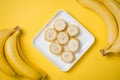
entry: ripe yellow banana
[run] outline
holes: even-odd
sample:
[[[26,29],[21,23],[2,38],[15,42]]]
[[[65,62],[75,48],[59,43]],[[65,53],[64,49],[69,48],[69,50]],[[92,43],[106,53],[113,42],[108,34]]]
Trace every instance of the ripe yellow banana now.
[[[5,72],[0,71],[0,80],[15,80],[15,78],[11,76],[4,73]]]
[[[115,42],[109,49],[105,50],[102,51],[103,55],[106,55],[108,53],[112,53],[110,52],[116,53],[120,53],[120,7],[119,6],[120,4],[118,3],[114,0],[103,0],[103,4],[109,9],[116,19],[116,20],[118,24],[118,29],[119,31],[117,40]]]
[[[8,38],[9,37],[10,37],[13,32],[14,34],[14,30],[12,29],[4,29],[6,30],[1,30],[0,33],[0,70],[3,71],[3,72],[8,74],[9,75],[15,76],[16,73],[15,72],[11,67],[7,61],[5,57],[4,50],[4,46],[5,42]]]
[[[102,18],[106,25],[108,34],[108,44],[106,48],[104,49],[108,49],[110,46],[111,48],[111,46],[115,41],[118,35],[117,24],[114,18],[107,8],[99,1],[97,0],[77,0],[80,4],[87,8],[88,8],[93,11],[95,12]]]
[[[4,73],[5,72],[0,71],[0,80],[34,80],[26,77],[22,77],[24,76],[18,77],[19,76],[14,77]]]
[[[120,9],[120,0],[114,0],[116,1],[118,5],[117,5]]]
[[[10,37],[8,39],[5,44],[5,54],[8,61],[15,71],[20,75],[21,75],[32,78],[32,79],[36,79],[40,80],[41,78],[41,74],[40,74],[36,71],[34,70],[30,67],[23,61],[19,55],[17,48],[17,39],[20,34],[20,28],[18,28],[18,30]]]
[[[22,76],[19,76],[15,77],[15,80],[36,80],[38,79],[33,79],[26,77]]]
[[[19,37],[17,39],[17,48],[20,56],[24,62],[35,70],[39,72],[40,72],[41,75],[43,79],[47,78],[47,74],[42,70],[31,62],[25,55],[21,47],[20,40],[20,34]]]
[[[116,1],[120,3],[120,0],[114,0]]]

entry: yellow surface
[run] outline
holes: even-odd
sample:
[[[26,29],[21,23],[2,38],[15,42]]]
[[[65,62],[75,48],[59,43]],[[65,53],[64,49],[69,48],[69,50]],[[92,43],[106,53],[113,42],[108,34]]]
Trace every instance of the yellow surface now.
[[[107,42],[107,34],[105,25],[101,18],[93,12],[85,8],[80,5],[74,0],[0,0],[0,29],[8,28],[12,28],[18,25],[22,28],[23,32],[21,39],[21,44],[26,56],[35,64],[47,72],[48,75],[50,80],[120,80],[120,55],[111,55],[104,57],[103,57],[99,51],[101,49],[106,46]],[[67,72],[63,72],[60,70],[53,64],[44,56],[33,47],[32,42],[33,38],[48,21],[54,13],[60,9],[64,9],[85,26],[85,28],[91,32],[94,36],[95,38],[95,42],[94,44],[86,53],[75,65],[71,70]]]

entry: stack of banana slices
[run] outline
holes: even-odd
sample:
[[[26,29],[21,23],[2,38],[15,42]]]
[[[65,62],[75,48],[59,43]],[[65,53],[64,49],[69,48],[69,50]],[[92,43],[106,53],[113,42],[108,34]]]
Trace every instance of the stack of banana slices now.
[[[90,9],[91,10],[98,14],[102,19],[106,25],[108,34],[108,44],[104,49],[100,50],[103,56],[104,56],[110,53],[120,53],[120,0],[99,0],[101,1],[97,0],[77,0],[77,2],[81,4],[83,6]]]
[[[45,31],[45,35],[44,36],[47,41],[52,42],[49,47],[51,53],[56,54],[54,55],[60,56],[63,61],[69,63],[73,62],[75,59],[75,54],[79,49],[79,45],[80,43],[76,36],[79,34],[79,29],[76,25],[72,24],[68,25],[66,21],[62,19],[58,19],[54,22],[53,26],[54,26],[53,28],[49,28]]]
[[[22,50],[20,44],[21,46],[20,41],[21,30],[18,26],[13,29],[8,29],[0,30],[0,47],[1,45],[0,52],[0,80],[47,80],[47,74],[42,70],[36,66],[28,59],[27,58]]]

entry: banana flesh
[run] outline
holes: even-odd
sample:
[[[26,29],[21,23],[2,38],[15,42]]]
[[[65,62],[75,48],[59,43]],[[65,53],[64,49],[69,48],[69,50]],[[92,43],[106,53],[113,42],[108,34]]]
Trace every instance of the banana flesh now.
[[[40,74],[36,71],[34,70],[30,67],[23,61],[19,55],[17,48],[17,39],[20,34],[20,29],[18,29],[13,35],[9,37],[5,44],[5,55],[8,61],[14,70],[20,75],[21,75],[34,79],[41,79],[41,74]]]
[[[67,32],[71,37],[75,36],[79,34],[79,30],[77,26],[72,24],[68,26],[70,27],[67,28]]]
[[[120,7],[119,6],[120,4],[118,3],[114,0],[103,0],[103,4],[109,9],[116,19],[116,20],[118,24],[118,29],[119,31],[117,40],[115,42],[109,49],[102,51],[102,54],[105,55],[109,53],[120,53]]]
[[[61,31],[65,30],[66,26],[67,27],[66,23],[63,19],[59,19],[57,20],[56,20],[54,24],[54,28],[58,31]]]
[[[68,47],[71,52],[77,52],[79,50],[79,46],[80,46],[79,40],[73,38],[69,40],[71,41],[68,42]]]
[[[14,30],[12,29],[4,29],[6,30],[1,30],[0,33],[0,70],[9,75],[15,76],[17,74],[15,72],[11,67],[7,61],[4,55],[5,55],[4,50],[4,46],[5,42],[9,36],[12,36],[10,35],[14,33]]]
[[[118,34],[118,29],[117,31],[118,27],[117,29],[117,24],[113,16],[109,11],[100,1],[96,0],[77,0],[80,4],[87,8],[88,8],[98,14],[103,20],[106,25],[108,34],[108,44],[106,48],[103,49],[107,49],[111,47],[117,38]]]
[[[57,39],[60,44],[63,45],[67,44],[69,40],[69,35],[65,32],[59,32],[57,36]]]
[[[57,33],[55,29],[51,28],[50,28],[46,30],[45,35],[45,39],[48,41],[54,41],[56,39]]]
[[[50,47],[50,50],[53,54],[60,55],[63,49],[63,47],[59,44],[55,42],[54,42],[50,45],[49,49]]]

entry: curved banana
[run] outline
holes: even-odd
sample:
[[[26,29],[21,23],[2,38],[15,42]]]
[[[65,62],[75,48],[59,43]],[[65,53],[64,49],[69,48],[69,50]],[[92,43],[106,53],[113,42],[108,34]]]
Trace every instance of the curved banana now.
[[[115,53],[120,53],[120,7],[119,6],[120,4],[118,3],[114,0],[103,0],[103,4],[109,9],[116,19],[117,23],[118,23],[118,27],[119,31],[117,40],[115,42],[109,49],[105,50],[102,51],[102,54],[105,55],[112,52]]]
[[[37,71],[40,72],[41,75],[43,79],[47,78],[47,74],[42,70],[31,62],[25,55],[21,47],[20,40],[20,34],[19,37],[17,39],[17,48],[20,56],[25,63]]]
[[[20,34],[20,28],[18,28],[18,30],[10,37],[8,39],[5,44],[5,54],[8,61],[15,71],[20,75],[21,75],[32,78],[33,79],[39,79],[40,80],[41,79],[41,75],[36,71],[34,70],[25,63],[21,58],[18,53],[17,46],[17,39]]]
[[[9,75],[15,76],[16,73],[15,72],[11,67],[7,61],[5,57],[4,50],[4,46],[5,42],[8,38],[9,37],[10,37],[13,32],[14,34],[14,30],[12,29],[4,29],[6,30],[1,30],[0,33],[0,70],[3,71],[3,72],[8,74]]]
[[[114,18],[107,8],[99,1],[97,0],[77,0],[79,3],[85,7],[86,7],[95,12],[102,18],[106,25],[108,34],[108,44],[106,48],[104,49],[108,49],[110,46],[111,48],[111,46],[115,41],[118,35],[116,34],[118,34],[117,25],[117,24]]]

